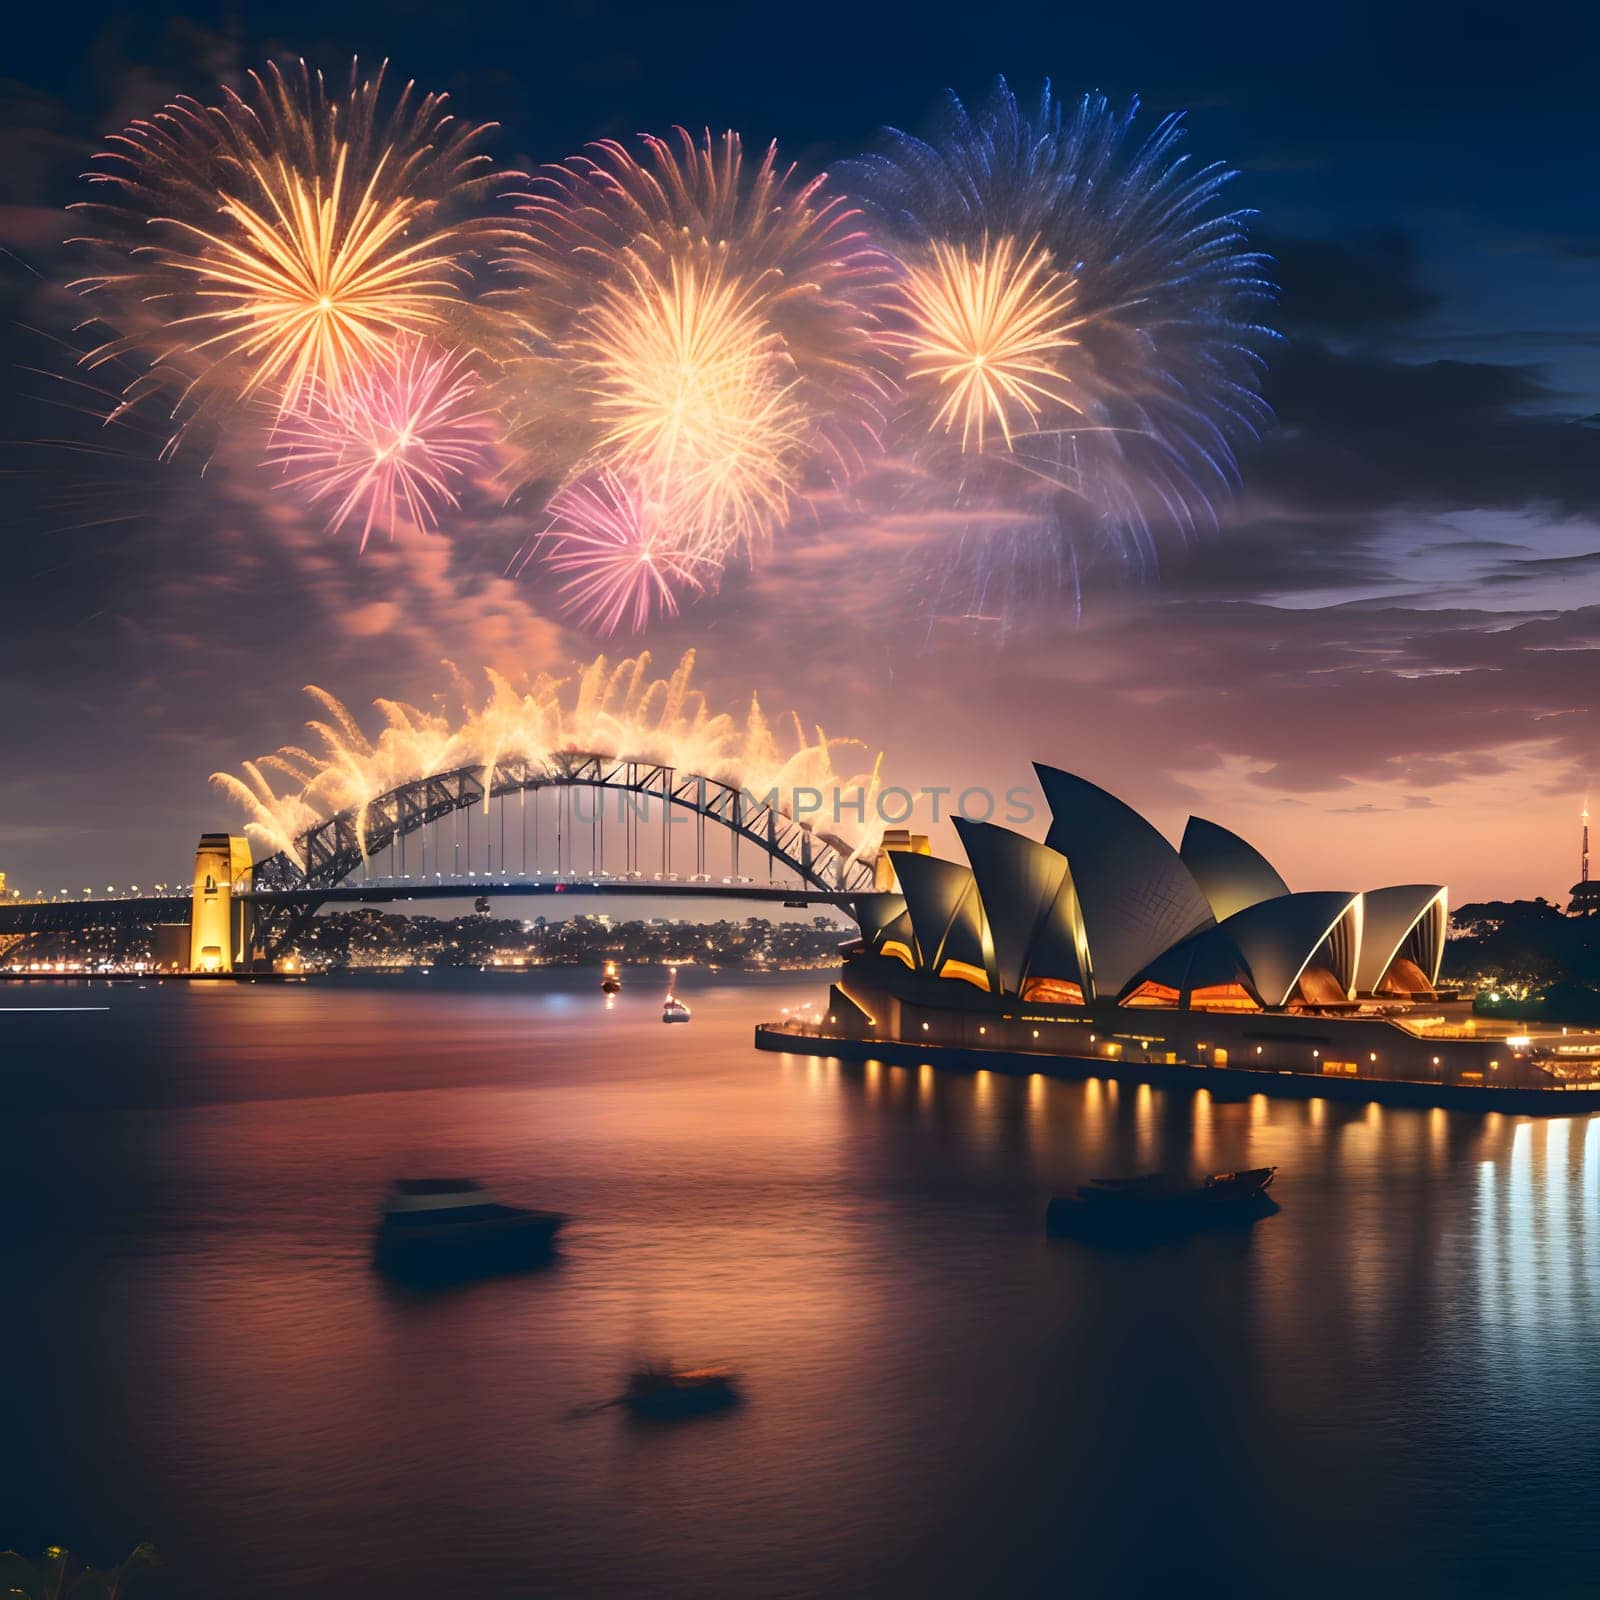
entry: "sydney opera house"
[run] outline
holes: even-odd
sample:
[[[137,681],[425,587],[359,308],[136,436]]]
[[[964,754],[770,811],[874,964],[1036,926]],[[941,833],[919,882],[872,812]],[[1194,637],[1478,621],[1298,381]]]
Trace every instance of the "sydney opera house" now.
[[[955,821],[966,862],[939,859],[909,835],[887,842],[878,893],[856,903],[861,932],[819,1023],[759,1029],[765,1048],[1028,1071],[1059,1070],[1248,1087],[1273,1092],[1470,1104],[1524,1098],[1541,1109],[1576,1110],[1576,1099],[1600,1094],[1589,1063],[1549,1055],[1539,1043],[1440,1002],[1436,989],[1448,922],[1446,889],[1434,883],[1293,892],[1264,856],[1226,827],[1191,817],[1177,848],[1131,807],[1081,777],[1041,765],[1036,768],[1052,818],[1043,843],[990,822]]]

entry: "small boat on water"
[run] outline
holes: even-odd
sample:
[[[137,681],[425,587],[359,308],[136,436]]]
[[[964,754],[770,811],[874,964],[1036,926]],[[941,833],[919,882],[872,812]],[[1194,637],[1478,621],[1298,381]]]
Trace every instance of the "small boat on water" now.
[[[375,1237],[375,1256],[380,1268],[398,1272],[476,1273],[508,1270],[550,1257],[556,1235],[567,1219],[563,1213],[514,1207],[496,1202],[483,1186],[471,1180],[455,1178],[395,1179],[387,1192]]]
[[[622,985],[616,963],[608,960],[604,965],[602,981],[600,986],[602,991],[607,994],[614,994],[620,991]]]
[[[737,1404],[742,1399],[737,1375],[724,1368],[677,1369],[646,1364],[632,1372],[620,1402],[635,1414],[657,1419],[695,1415],[727,1408]]]
[[[663,1023],[688,1022],[691,1018],[692,1014],[690,1009],[675,993],[669,992],[664,1002],[662,1016]]]
[[[1278,1209],[1267,1193],[1276,1174],[1276,1166],[1207,1175],[1198,1185],[1158,1172],[1128,1179],[1096,1178],[1072,1195],[1053,1198],[1047,1210],[1046,1225],[1050,1233],[1177,1231],[1253,1221]]]

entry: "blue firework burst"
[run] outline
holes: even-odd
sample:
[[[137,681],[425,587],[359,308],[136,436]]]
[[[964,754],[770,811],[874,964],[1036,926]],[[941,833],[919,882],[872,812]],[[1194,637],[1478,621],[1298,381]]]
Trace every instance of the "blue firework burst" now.
[[[1119,108],[1098,93],[1064,104],[1047,87],[1025,108],[1002,78],[977,110],[949,95],[939,131],[927,140],[889,129],[878,153],[849,164],[840,175],[872,212],[905,267],[897,337],[905,354],[906,404],[899,419],[899,449],[916,460],[918,493],[936,486],[976,513],[988,504],[1027,511],[1035,545],[1093,542],[1142,567],[1154,563],[1163,529],[1187,535],[1215,524],[1218,508],[1239,484],[1239,453],[1272,419],[1260,392],[1276,292],[1267,258],[1249,247],[1247,213],[1225,203],[1234,171],[1187,155],[1181,116],[1169,116],[1141,135],[1138,100]],[[1020,547],[1014,535],[999,542],[1011,561]]]

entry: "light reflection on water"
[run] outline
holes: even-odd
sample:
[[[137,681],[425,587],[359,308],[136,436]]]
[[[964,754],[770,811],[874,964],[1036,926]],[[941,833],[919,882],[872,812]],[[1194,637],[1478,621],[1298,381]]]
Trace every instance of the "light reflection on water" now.
[[[0,1481],[0,1542],[161,1543],[180,1594],[429,1596],[512,1594],[1132,1593],[1171,1577],[1260,1584],[1270,1593],[1541,1594],[1595,1571],[1600,1548],[1583,1464],[1600,1420],[1593,1352],[1600,1347],[1600,1124],[1165,1092],[1101,1078],[1075,1083],[755,1053],[751,1025],[816,994],[816,978],[739,984],[701,978],[690,1028],[659,1025],[660,982],[631,973],[613,1006],[582,973],[456,982],[112,992],[105,1018],[8,1018],[0,1059],[7,1123],[5,1268],[31,1315],[0,1320],[10,1440]],[[383,1181],[401,1170],[461,1171],[574,1216],[562,1261],[552,1271],[426,1295],[390,1287],[368,1269],[365,1236]],[[1278,1164],[1281,1211],[1251,1232],[1143,1251],[1097,1251],[1041,1237],[1045,1200],[1094,1174]],[[736,1363],[751,1390],[744,1410],[677,1430],[629,1427],[615,1411],[576,1416],[649,1354]],[[57,1003],[75,991],[17,989],[7,1003]]]

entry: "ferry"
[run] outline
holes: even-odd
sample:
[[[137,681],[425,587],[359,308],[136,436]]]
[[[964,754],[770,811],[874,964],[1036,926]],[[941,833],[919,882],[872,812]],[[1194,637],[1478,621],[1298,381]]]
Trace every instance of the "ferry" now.
[[[563,1213],[514,1207],[496,1202],[483,1186],[471,1180],[455,1178],[396,1179],[389,1187],[375,1234],[375,1259],[385,1270],[429,1269],[492,1271],[545,1258],[553,1251],[555,1236],[567,1219]]]
[[[607,960],[604,965],[602,981],[600,986],[602,991],[607,994],[614,994],[620,991],[622,985],[615,961]]]
[[[1183,1230],[1251,1222],[1278,1209],[1267,1193],[1276,1174],[1276,1166],[1207,1175],[1198,1185],[1159,1172],[1128,1179],[1097,1178],[1078,1188],[1074,1195],[1052,1198],[1046,1213],[1046,1230],[1055,1234],[1110,1231]]]
[[[664,1023],[687,1022],[691,1019],[692,1013],[689,1007],[673,993],[669,993],[663,1004],[662,1019]]]

